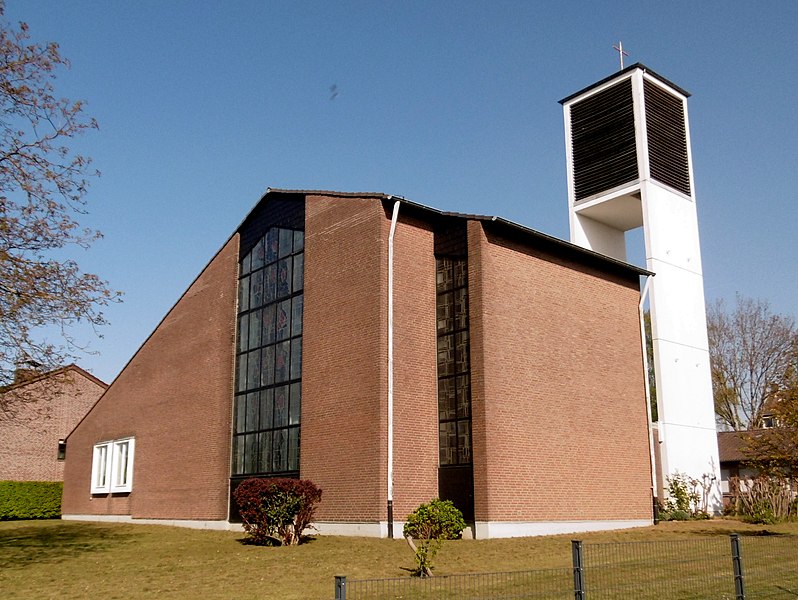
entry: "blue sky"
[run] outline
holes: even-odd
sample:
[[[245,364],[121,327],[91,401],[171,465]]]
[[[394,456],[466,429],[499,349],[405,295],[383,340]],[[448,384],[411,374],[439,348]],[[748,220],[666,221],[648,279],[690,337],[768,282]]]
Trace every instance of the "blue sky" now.
[[[631,62],[643,63],[692,93],[689,103],[693,158],[707,300],[734,300],[735,293],[768,300],[775,311],[798,316],[798,60],[798,2],[689,1],[539,2],[284,2],[92,1],[7,0],[6,19],[27,22],[36,41],[57,41],[73,66],[58,79],[58,94],[85,99],[101,127],[78,142],[103,174],[91,187],[85,224],[100,229],[106,238],[76,257],[86,270],[100,275],[125,294],[125,302],[106,311],[111,323],[90,345],[101,354],[87,357],[80,364],[110,382],[268,187],[386,192],[446,210],[499,215],[554,236],[569,238],[562,111],[558,100],[618,70],[618,55],[611,47],[621,39]]]

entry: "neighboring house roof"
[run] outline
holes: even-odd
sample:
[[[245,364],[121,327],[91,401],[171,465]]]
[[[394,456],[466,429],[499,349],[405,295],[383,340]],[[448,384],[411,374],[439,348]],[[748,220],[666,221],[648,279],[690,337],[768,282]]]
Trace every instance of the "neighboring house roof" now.
[[[109,388],[109,385],[85,370],[73,363],[64,367],[33,375],[13,384],[4,387],[0,389],[0,394],[29,385],[57,375],[71,371],[82,376],[105,389]]]
[[[721,463],[730,462],[742,462],[747,458],[742,450],[746,444],[741,434],[748,432],[733,431],[728,432],[718,432],[717,436],[718,440],[719,459]]]
[[[755,437],[768,436],[772,435],[774,431],[770,428],[764,429],[752,429],[740,431],[718,432],[717,436],[718,438],[719,458],[721,463],[736,462],[744,462],[752,457],[745,452],[747,442],[746,437]]]

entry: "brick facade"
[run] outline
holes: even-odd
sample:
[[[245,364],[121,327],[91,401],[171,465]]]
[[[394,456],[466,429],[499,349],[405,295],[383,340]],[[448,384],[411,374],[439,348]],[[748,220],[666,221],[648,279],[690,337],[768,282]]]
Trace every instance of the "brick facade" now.
[[[62,369],[37,376],[26,382],[17,385],[3,394],[8,397],[14,412],[0,417],[0,480],[23,481],[62,481],[64,477],[64,462],[57,459],[58,442],[67,436],[107,388],[106,384],[75,365],[71,365]]]
[[[227,518],[234,334],[237,285],[238,238],[236,234],[219,252],[179,300],[123,370],[102,398],[68,438],[62,513],[76,515],[129,515],[135,518],[203,520],[218,520]],[[132,492],[120,495],[90,495],[92,449],[97,442],[134,436],[136,441]]]
[[[435,252],[435,227],[443,219],[467,221],[475,516],[477,522],[646,521],[651,520],[651,479],[638,308],[638,271],[508,223],[445,214],[402,201],[395,237],[394,278],[394,519],[400,522],[420,503],[438,496],[438,437]],[[160,325],[70,439],[64,500],[65,512],[76,514],[127,514],[137,518],[224,520],[227,516],[238,245],[234,235]],[[380,196],[294,191],[305,199],[305,244],[300,476],[314,481],[324,492],[317,519],[326,523],[383,525],[387,520],[388,246],[393,198]],[[137,438],[133,491],[121,497],[92,497],[89,493],[92,447],[97,442],[133,435]]]
[[[471,279],[471,301],[476,521],[567,521],[651,519],[651,479],[638,307],[639,293],[637,277],[618,277],[558,256],[540,248],[508,240],[493,232],[486,233],[479,221],[469,223],[469,275]]]

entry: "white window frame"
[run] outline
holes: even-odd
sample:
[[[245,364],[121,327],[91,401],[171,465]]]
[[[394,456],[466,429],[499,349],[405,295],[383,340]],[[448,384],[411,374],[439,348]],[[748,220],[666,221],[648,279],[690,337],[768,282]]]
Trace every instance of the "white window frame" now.
[[[111,442],[102,442],[95,445],[93,449],[93,453],[91,477],[91,493],[96,494],[108,493],[110,490],[110,484],[111,452],[112,446]]]
[[[101,442],[95,445],[93,451],[91,489],[92,494],[123,493],[132,491],[134,457],[135,453],[135,437],[118,439]]]

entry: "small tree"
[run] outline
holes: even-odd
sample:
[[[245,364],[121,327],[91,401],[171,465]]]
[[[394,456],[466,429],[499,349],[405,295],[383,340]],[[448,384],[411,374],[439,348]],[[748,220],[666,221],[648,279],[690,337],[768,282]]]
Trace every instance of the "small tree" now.
[[[795,360],[796,326],[792,317],[772,313],[767,301],[750,299],[737,296],[734,311],[728,311],[723,301],[718,301],[707,309],[707,322],[712,381],[716,416],[719,424],[733,430],[743,430],[758,426],[764,408],[774,387],[779,385]]]
[[[435,499],[427,504],[422,504],[412,513],[408,517],[403,530],[403,535],[414,552],[417,565],[417,570],[413,573],[418,576],[432,576],[432,561],[440,548],[443,540],[459,539],[466,526],[462,513],[454,505],[451,501]],[[418,547],[413,543],[414,538],[419,541]]]
[[[251,478],[240,483],[233,494],[241,515],[245,531],[255,545],[295,545],[300,543],[304,531],[310,527],[317,505],[321,500],[322,490],[309,480],[301,480],[282,478],[269,479]]]

